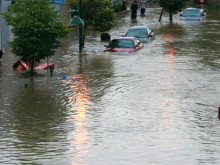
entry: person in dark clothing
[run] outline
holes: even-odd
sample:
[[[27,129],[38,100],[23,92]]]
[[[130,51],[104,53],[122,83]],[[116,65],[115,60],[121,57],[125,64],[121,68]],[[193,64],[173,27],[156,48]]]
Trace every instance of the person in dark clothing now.
[[[127,10],[126,5],[126,0],[122,0],[122,10],[125,11]]]
[[[137,0],[135,0],[133,4],[132,4],[130,8],[131,10],[131,18],[136,18],[137,14],[138,7]]]
[[[2,61],[2,56],[5,52],[5,51],[4,47],[2,51],[0,48],[0,61]]]

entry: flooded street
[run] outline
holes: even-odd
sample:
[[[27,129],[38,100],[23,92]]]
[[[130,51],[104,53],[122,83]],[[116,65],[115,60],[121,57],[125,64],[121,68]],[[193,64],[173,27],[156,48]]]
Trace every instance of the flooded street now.
[[[134,53],[104,53],[104,46],[108,42],[100,42],[100,32],[90,32],[86,37],[85,49],[79,54],[78,29],[71,33],[68,38],[63,40],[63,45],[49,61],[55,63],[55,69],[52,75],[43,70],[43,76],[31,78],[21,77],[19,72],[13,70],[12,66],[18,58],[8,52],[3,58],[2,64],[0,64],[0,165],[25,164],[49,165],[153,165],[220,164],[220,122],[218,118],[218,109],[220,101],[220,20],[210,16],[215,13],[208,13],[207,19],[202,22],[180,22],[180,15],[174,15],[173,24],[169,23],[168,14],[163,15],[161,24],[158,21],[161,10],[160,8],[147,8],[145,16],[138,15],[136,20],[131,20],[130,13],[118,16],[116,21],[117,26],[110,31],[111,38],[123,35],[132,25],[146,25],[155,31],[155,39],[148,43],[144,44],[144,48]],[[28,83],[27,89],[24,84]]]

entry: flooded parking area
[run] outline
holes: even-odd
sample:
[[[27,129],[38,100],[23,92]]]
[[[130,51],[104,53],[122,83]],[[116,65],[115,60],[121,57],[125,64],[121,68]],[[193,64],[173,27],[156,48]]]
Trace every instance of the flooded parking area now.
[[[126,165],[130,164],[141,165],[149,164],[154,165],[167,165],[176,164],[180,165],[193,164],[220,164],[220,145],[219,141],[220,127],[218,116],[218,108],[220,104],[220,25],[220,19],[209,17],[203,22],[181,22],[179,14],[174,16],[174,21],[170,25],[168,15],[164,15],[160,24],[158,21],[161,10],[160,8],[147,8],[144,16],[138,15],[136,20],[131,20],[130,13],[118,16],[116,22],[117,26],[110,31],[111,38],[122,36],[133,25],[146,25],[155,31],[155,39],[144,45],[144,49],[131,53],[114,53],[104,52],[106,42],[100,42],[100,33],[91,31],[86,37],[86,42],[82,53],[79,53],[78,36],[78,30],[73,31],[67,38],[63,40],[63,45],[49,61],[55,63],[55,69],[52,74],[43,71],[43,76],[31,78],[21,77],[17,71],[13,70],[12,65],[18,60],[9,52],[4,56],[0,68],[0,165],[15,164],[33,164],[50,165],[54,164],[73,165]],[[27,82],[29,87],[24,87]]]

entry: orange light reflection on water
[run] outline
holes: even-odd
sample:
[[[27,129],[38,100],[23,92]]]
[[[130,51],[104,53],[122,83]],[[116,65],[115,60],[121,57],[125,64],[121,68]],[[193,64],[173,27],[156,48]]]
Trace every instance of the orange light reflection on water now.
[[[175,49],[173,48],[169,48],[169,57],[172,57],[174,55],[175,51]]]
[[[173,58],[175,51],[175,49],[173,48],[169,48],[168,51],[169,53],[166,59],[166,63],[169,64],[174,64]]]
[[[161,115],[162,119],[160,125],[162,132],[164,132],[163,135],[162,143],[164,147],[171,149],[177,149],[182,148],[181,144],[178,139],[179,139],[180,135],[179,129],[177,127],[176,123],[177,117],[176,119],[178,112],[175,110],[177,110],[176,103],[176,101],[171,99],[160,98],[159,100],[161,103],[160,108],[163,108],[161,109],[162,117]]]
[[[168,128],[169,130],[169,126],[172,125],[172,124],[175,120],[174,115],[172,114],[174,114],[176,109],[176,105],[175,101],[167,99],[162,99],[162,98],[158,100],[162,103],[160,106],[162,109],[163,107],[164,112],[163,110],[164,117],[163,115],[164,120],[162,120],[162,124],[164,128]]]
[[[168,34],[164,35],[164,37],[167,43],[168,47],[168,55],[166,56],[167,58],[166,57],[167,61],[166,59],[167,64],[174,64],[173,57],[175,53],[175,49],[171,46],[171,44],[173,41],[173,34]]]
[[[87,91],[86,82],[83,76],[84,75],[79,74],[72,77],[71,78],[74,82],[72,86],[71,87],[73,94],[73,95],[69,97],[69,103],[72,105],[73,109],[76,113],[72,116],[73,120],[72,121],[75,127],[75,129],[73,132],[73,141],[71,141],[71,142],[75,148],[74,150],[75,150],[73,157],[73,161],[70,163],[73,165],[83,165],[87,164],[86,159],[88,153],[93,151],[88,149],[90,145],[90,142],[88,136],[89,135],[88,130],[84,127],[87,122],[86,113],[87,113],[87,109],[86,103],[87,105],[89,96]]]

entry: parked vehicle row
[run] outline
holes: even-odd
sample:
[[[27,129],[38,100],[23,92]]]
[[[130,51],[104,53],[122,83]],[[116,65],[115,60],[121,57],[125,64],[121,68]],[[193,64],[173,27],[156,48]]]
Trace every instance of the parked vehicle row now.
[[[144,47],[144,44],[142,43],[147,43],[153,39],[155,35],[153,30],[146,26],[132,26],[126,33],[126,34],[121,37],[118,37],[111,40],[108,45],[105,45],[106,49],[105,48],[104,52],[126,52],[130,53],[138,50]],[[182,21],[200,21],[206,18],[206,13],[204,9],[196,8],[186,8],[180,16]]]
[[[121,37],[118,37],[111,40],[108,45],[105,45],[106,49],[105,48],[104,52],[126,52],[130,53],[138,50],[144,47],[144,44],[142,43],[146,43],[148,42],[154,38],[154,32],[149,27],[145,26],[132,26],[126,33],[126,34]]]

